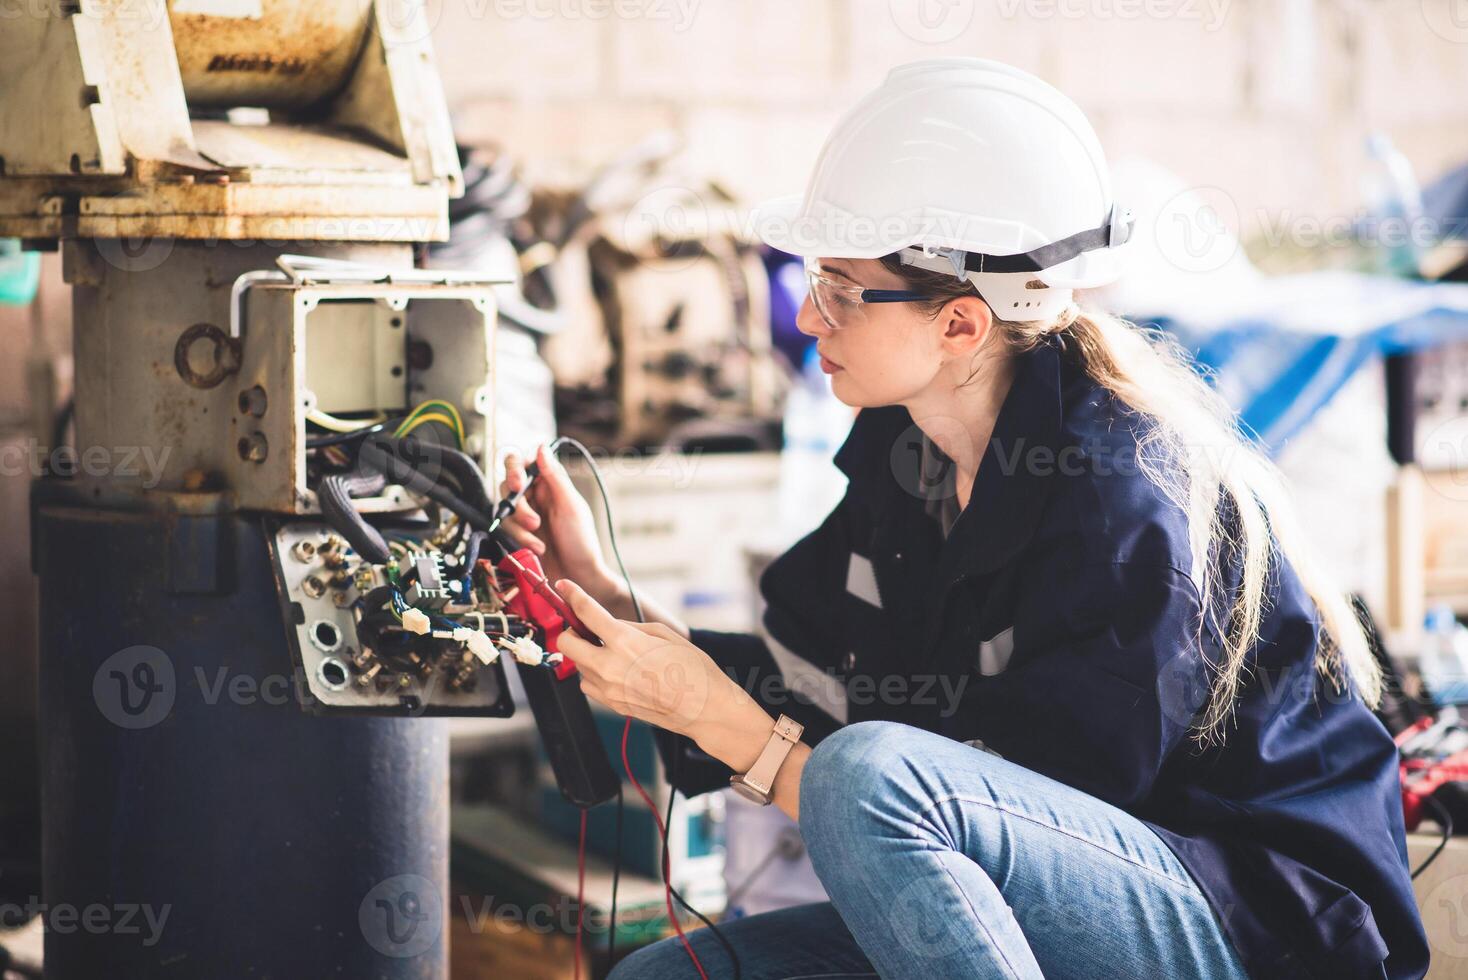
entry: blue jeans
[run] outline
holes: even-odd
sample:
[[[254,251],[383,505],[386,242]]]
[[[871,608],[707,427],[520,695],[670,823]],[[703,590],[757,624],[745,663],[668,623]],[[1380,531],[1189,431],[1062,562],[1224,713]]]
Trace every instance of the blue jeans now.
[[[801,829],[810,857],[832,901],[733,920],[719,927],[739,955],[744,980],[863,977],[980,980],[984,978],[1195,978],[1244,980],[1248,977],[1203,894],[1164,842],[1135,817],[1095,797],[976,748],[908,726],[866,721],[840,729],[822,742],[809,757],[801,779]],[[613,980],[687,980],[698,975],[675,937],[636,951],[613,970]],[[689,936],[711,980],[733,977],[730,958],[706,928]]]

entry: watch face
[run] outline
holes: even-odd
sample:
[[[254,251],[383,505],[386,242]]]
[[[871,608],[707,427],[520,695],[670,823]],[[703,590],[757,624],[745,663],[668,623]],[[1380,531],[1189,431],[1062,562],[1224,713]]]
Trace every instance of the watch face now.
[[[731,779],[731,785],[733,789],[746,799],[765,806],[771,802],[768,796],[756,789],[745,781],[742,776],[736,776]]]

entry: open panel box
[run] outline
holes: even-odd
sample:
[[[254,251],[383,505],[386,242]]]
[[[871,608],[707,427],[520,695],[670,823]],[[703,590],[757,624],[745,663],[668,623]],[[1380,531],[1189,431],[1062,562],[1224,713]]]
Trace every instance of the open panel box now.
[[[271,548],[292,655],[315,702],[325,709],[421,714],[510,714],[512,709],[502,663],[482,664],[464,657],[463,683],[442,670],[384,672],[362,667],[353,607],[362,584],[343,555],[343,544],[323,520],[315,491],[308,486],[307,417],[400,418],[425,400],[438,399],[454,405],[465,423],[464,451],[484,468],[493,461],[494,349],[495,306],[488,286],[445,283],[312,282],[267,278],[238,291],[232,332],[238,331],[238,402],[231,420],[231,442],[218,453],[242,509],[298,516],[271,521]],[[409,522],[421,515],[416,501],[399,486],[389,485],[379,496],[353,501],[360,511]]]

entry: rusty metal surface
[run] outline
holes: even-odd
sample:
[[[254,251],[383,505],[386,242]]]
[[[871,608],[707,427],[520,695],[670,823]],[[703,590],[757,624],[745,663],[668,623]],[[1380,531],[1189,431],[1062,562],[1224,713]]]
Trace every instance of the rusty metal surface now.
[[[405,157],[363,142],[359,137],[320,126],[277,123],[266,125],[236,125],[214,120],[196,120],[193,131],[201,154],[230,171],[230,180],[275,183],[320,183],[327,174],[333,183],[354,182],[411,186],[413,182],[411,166]]]
[[[128,248],[164,249],[169,243],[155,239],[208,240],[404,242],[445,240],[448,234],[447,199],[443,187],[382,185],[345,181],[311,184],[280,184],[246,181],[217,184],[192,182],[156,183],[130,188],[124,179],[84,178],[0,178],[0,236],[31,238],[76,238],[133,239]]]
[[[166,252],[122,251],[118,242],[65,241],[63,264],[73,286],[77,446],[101,447],[109,460],[133,460],[132,469],[78,474],[77,481],[101,503],[147,491],[227,492],[239,508],[284,513],[314,513],[315,495],[306,489],[305,413],[316,405],[307,362],[307,334],[317,307],[349,300],[368,307],[371,316],[401,317],[407,337],[432,347],[433,357],[401,378],[401,399],[383,407],[396,410],[427,398],[444,398],[459,407],[467,429],[466,449],[484,464],[492,459],[494,305],[490,287],[419,284],[321,284],[304,286],[262,281],[246,295],[237,366],[234,347],[207,325],[229,324],[231,286],[246,271],[271,268],[282,250],[408,269],[412,250],[392,245],[277,246],[172,242]],[[378,510],[417,506],[407,499],[383,496]]]
[[[246,296],[241,368],[223,389],[264,388],[273,407],[258,418],[229,408],[226,451],[215,453],[223,484],[235,490],[241,508],[296,514],[320,512],[314,493],[306,488],[304,409],[316,406],[316,393],[310,389],[307,336],[318,309],[345,301],[371,303],[363,313],[363,334],[370,322],[382,316],[401,317],[408,337],[431,344],[438,354],[427,369],[408,372],[403,379],[403,405],[382,405],[385,411],[437,397],[457,405],[466,427],[465,449],[487,469],[493,458],[493,336],[496,314],[489,286],[326,284],[307,286],[261,281]],[[415,506],[399,494],[356,502],[360,509],[381,510]],[[261,438],[266,452],[258,459],[247,459],[234,451],[237,439]]]
[[[100,500],[137,490],[226,489],[233,485],[225,470],[238,463],[237,440],[240,391],[247,387],[240,373],[209,389],[196,388],[179,376],[174,357],[180,337],[196,323],[228,324],[231,288],[237,276],[251,269],[270,268],[283,248],[235,243],[151,242],[130,249],[124,241],[64,241],[64,267],[73,275],[73,313],[76,392],[76,445],[106,449],[110,458],[143,461],[126,472],[82,473],[77,479],[98,491]],[[389,245],[343,245],[327,247],[293,243],[285,250],[410,267],[411,249]],[[285,453],[295,448],[283,439],[276,446]],[[282,324],[286,338],[292,335],[290,320]]]
[[[76,39],[85,61],[103,66],[93,91],[83,94],[83,103],[94,97],[98,116],[105,114],[115,127],[117,140],[128,159],[207,173],[215,168],[198,154],[192,140],[189,108],[182,88],[172,35],[154,4],[151,16],[142,16],[127,3],[84,4],[82,12],[66,20],[75,27]],[[66,105],[59,94],[47,101],[52,112]]]
[[[421,4],[396,0],[170,0],[170,18],[130,18],[115,5],[87,6],[71,17],[19,17],[0,31],[0,235],[29,238],[136,237],[398,242],[442,240],[447,237],[447,196],[461,194],[462,178]],[[239,105],[273,106],[279,115],[264,127],[190,118],[190,109]],[[248,3],[259,3],[259,18],[237,15]],[[228,6],[236,16],[217,15]]]
[[[357,0],[261,0],[259,19],[175,10],[180,5],[171,0],[168,5],[183,88],[192,107],[258,106],[281,109],[302,109],[330,99],[345,86],[361,52],[374,5]],[[210,5],[193,0],[186,8],[197,11]]]
[[[110,108],[79,97],[85,93],[98,93],[106,73],[105,64],[92,48],[78,42],[77,27],[82,18],[67,19],[18,15],[24,12],[15,6],[0,30],[0,172],[7,176],[49,173],[123,173],[126,161]]]
[[[175,345],[174,354],[175,367],[181,378],[192,387],[206,389],[215,387],[238,369],[240,361],[239,342],[211,323],[198,323],[184,331]],[[195,345],[205,352],[200,354]]]

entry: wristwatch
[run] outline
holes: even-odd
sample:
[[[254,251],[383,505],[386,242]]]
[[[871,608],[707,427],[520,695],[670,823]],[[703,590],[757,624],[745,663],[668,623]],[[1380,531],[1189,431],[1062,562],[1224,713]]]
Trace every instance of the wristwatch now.
[[[734,790],[747,799],[761,805],[769,805],[772,801],[773,784],[782,764],[803,733],[803,725],[782,714],[777,721],[765,747],[748,772],[731,777],[730,783]]]

